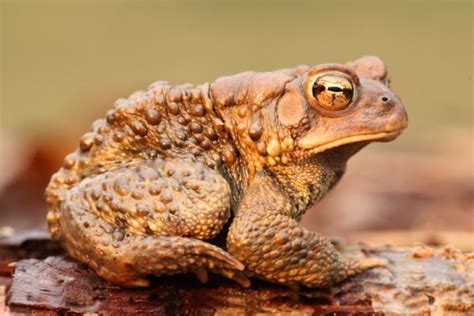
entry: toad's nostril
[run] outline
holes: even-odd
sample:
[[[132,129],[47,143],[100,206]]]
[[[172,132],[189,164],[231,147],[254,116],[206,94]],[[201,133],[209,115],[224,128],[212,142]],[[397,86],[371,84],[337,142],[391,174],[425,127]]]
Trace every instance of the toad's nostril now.
[[[385,96],[381,97],[381,100],[384,102],[388,102],[390,100],[389,97]]]

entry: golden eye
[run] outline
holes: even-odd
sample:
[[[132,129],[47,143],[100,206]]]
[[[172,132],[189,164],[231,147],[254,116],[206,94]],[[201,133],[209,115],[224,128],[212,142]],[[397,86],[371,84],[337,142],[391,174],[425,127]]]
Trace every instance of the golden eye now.
[[[352,82],[346,76],[335,74],[327,74],[316,78],[312,87],[312,94],[318,105],[327,110],[336,111],[343,110],[349,106],[354,97],[354,88]]]

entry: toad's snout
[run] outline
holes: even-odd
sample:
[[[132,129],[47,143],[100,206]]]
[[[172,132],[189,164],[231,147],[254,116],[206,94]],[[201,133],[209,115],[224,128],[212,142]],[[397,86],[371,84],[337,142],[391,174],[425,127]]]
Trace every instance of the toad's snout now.
[[[381,141],[387,140],[385,141],[391,140],[397,136],[405,129],[408,127],[408,116],[404,106],[400,98],[390,91],[384,91],[376,100],[376,108],[379,108],[381,117],[385,117],[384,124],[385,126],[381,128],[384,132],[393,133],[392,137],[388,137],[385,139],[381,139]]]
[[[381,141],[394,139],[392,132],[397,137],[408,125],[408,116],[405,107],[400,98],[381,82],[365,78],[361,80],[364,88],[363,95],[359,103],[359,113],[357,110],[354,116],[359,116],[359,120],[365,121],[365,127],[368,131],[375,132],[381,132],[390,134],[390,137],[380,139]]]

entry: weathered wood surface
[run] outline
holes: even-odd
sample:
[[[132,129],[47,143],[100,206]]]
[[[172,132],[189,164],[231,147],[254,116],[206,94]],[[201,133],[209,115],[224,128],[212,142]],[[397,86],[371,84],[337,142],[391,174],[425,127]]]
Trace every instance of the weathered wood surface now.
[[[34,313],[42,315],[54,315],[66,312],[80,313],[123,314],[136,314],[173,315],[177,314],[208,315],[263,314],[286,313],[301,315],[341,313],[346,314],[381,314],[385,313],[400,314],[444,314],[474,315],[474,255],[464,254],[450,247],[432,248],[420,245],[412,248],[391,248],[387,246],[348,246],[342,251],[359,256],[375,256],[387,259],[389,263],[388,267],[375,269],[325,290],[303,289],[292,289],[254,280],[251,288],[246,289],[213,275],[208,284],[202,285],[191,275],[185,275],[154,279],[152,288],[140,290],[120,288],[103,280],[81,264],[67,257],[57,245],[41,234],[32,239],[27,236],[0,241],[0,313]],[[6,306],[2,307],[3,302],[2,285],[7,297]]]

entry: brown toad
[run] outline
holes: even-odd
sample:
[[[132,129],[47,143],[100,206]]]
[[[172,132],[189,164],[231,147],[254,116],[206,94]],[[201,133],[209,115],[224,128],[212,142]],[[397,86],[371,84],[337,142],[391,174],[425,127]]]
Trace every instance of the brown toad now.
[[[247,72],[221,78],[211,84],[173,86],[165,82],[156,82],[145,91],[136,92],[127,99],[120,99],[104,118],[94,122],[90,131],[81,138],[78,149],[66,157],[63,166],[52,178],[46,192],[49,209],[47,218],[52,236],[63,244],[71,256],[87,264],[105,279],[126,286],[145,286],[149,284],[145,276],[194,272],[202,282],[207,280],[207,271],[221,274],[247,286],[251,283],[246,276],[254,276],[277,283],[315,287],[327,286],[372,267],[383,265],[382,261],[375,258],[356,260],[341,255],[325,237],[299,226],[298,222],[305,210],[324,196],[342,176],[348,159],[371,141],[389,141],[398,136],[407,125],[407,115],[398,97],[393,94],[386,84],[387,70],[380,59],[368,56],[347,64],[323,64],[312,68],[305,66],[263,73]],[[211,244],[219,232],[227,238],[227,247]]]

